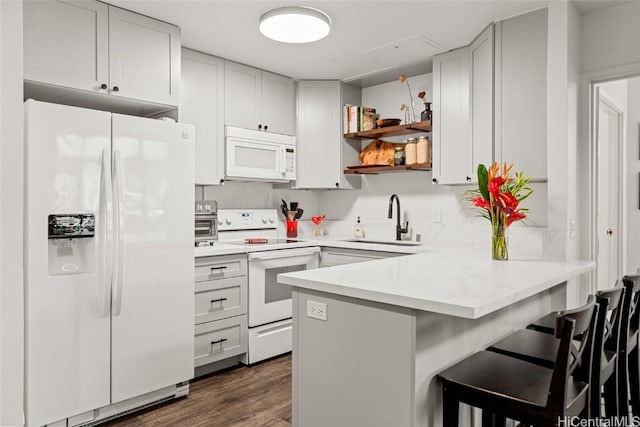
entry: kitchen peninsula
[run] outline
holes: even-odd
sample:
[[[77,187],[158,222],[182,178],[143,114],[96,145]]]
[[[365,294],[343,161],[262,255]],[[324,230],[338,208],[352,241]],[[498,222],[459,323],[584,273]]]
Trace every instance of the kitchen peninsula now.
[[[582,261],[520,260],[492,261],[489,254],[457,249],[438,249],[431,252],[314,270],[280,274],[278,281],[293,287],[293,426],[408,426],[435,427],[441,425],[441,400],[439,384],[435,376],[438,372],[529,322],[553,310],[566,308],[566,281],[594,269],[594,263]],[[472,425],[467,414],[463,414],[462,425]]]

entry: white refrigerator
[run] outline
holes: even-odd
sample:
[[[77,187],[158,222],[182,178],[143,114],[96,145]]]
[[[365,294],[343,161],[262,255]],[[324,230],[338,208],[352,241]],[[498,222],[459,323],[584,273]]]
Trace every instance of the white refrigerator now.
[[[90,419],[100,412],[94,410],[184,382],[193,376],[194,331],[193,283],[194,127],[188,125],[28,100],[25,104],[25,217],[26,417],[28,425],[43,425],[71,417]]]

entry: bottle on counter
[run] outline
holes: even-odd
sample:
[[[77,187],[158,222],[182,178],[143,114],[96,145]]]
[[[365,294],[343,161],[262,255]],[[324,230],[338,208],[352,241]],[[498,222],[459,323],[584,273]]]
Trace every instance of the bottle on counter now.
[[[417,143],[417,164],[423,164],[428,162],[430,157],[430,143],[429,139],[425,136],[419,136]]]
[[[395,148],[394,153],[394,165],[404,165],[405,163],[405,148],[401,146]]]
[[[358,215],[357,220],[354,230],[354,237],[357,238],[363,238],[364,236],[364,231],[361,225],[360,218]]]
[[[414,165],[417,161],[417,142],[415,138],[408,138],[405,147],[405,165]]]

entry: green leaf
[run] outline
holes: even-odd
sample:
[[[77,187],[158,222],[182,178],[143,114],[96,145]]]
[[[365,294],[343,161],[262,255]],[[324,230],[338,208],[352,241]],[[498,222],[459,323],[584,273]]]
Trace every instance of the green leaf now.
[[[478,185],[480,193],[484,199],[489,200],[488,183],[488,174],[486,166],[482,164],[479,164],[477,170],[478,181]]]

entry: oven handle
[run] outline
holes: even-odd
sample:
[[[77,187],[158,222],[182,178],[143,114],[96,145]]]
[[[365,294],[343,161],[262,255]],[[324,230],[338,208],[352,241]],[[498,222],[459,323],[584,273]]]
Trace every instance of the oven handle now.
[[[261,252],[257,252],[249,253],[248,255],[249,261],[254,259],[259,260],[285,258],[300,256],[312,255],[320,252],[320,247],[308,247],[310,248],[294,249],[276,250]]]

